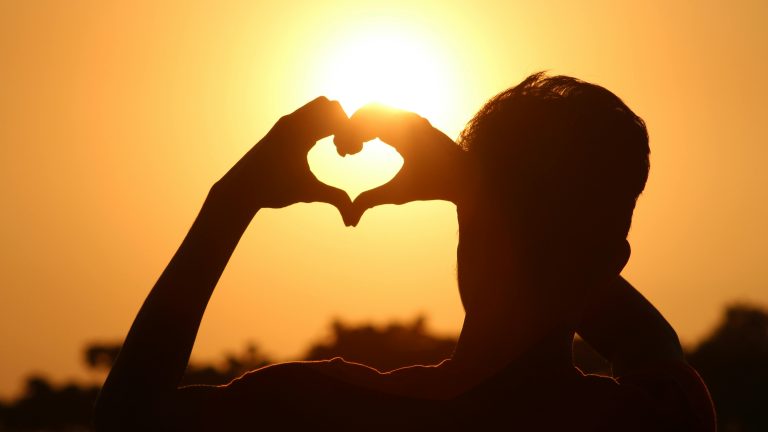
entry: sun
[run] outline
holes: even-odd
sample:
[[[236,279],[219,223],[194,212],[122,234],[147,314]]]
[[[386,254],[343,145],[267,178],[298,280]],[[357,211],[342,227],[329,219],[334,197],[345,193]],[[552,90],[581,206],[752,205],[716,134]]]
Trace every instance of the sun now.
[[[416,112],[428,118],[442,113],[449,86],[446,79],[451,72],[449,65],[442,57],[438,44],[432,43],[423,35],[402,27],[381,25],[367,27],[340,40],[329,51],[323,62],[325,67],[318,76],[320,87],[327,91],[329,97],[339,100],[350,114],[366,103],[376,102],[402,109]]]
[[[331,41],[326,49],[320,51],[316,64],[320,65],[314,87],[328,97],[339,101],[350,116],[364,104],[374,102],[417,113],[433,122],[450,114],[451,81],[452,71],[440,44],[418,30],[408,29],[400,24],[372,24],[345,32],[338,39]],[[320,180],[346,190],[353,198],[361,192],[390,180],[400,168],[403,162],[401,157],[393,148],[375,140],[366,144],[359,156],[346,157],[354,163],[342,163],[335,155],[330,140],[323,140],[313,149],[308,158],[313,171]]]

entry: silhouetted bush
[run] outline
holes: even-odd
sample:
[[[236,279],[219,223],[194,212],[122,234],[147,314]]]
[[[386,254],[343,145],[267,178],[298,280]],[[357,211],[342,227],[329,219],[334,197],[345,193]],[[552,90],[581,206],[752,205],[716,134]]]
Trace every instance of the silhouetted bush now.
[[[225,360],[220,364],[206,364],[190,363],[182,380],[181,385],[199,384],[216,385],[225,384],[247,372],[267,365],[273,363],[269,358],[259,351],[256,345],[251,343],[247,345],[244,351],[239,355],[229,354],[225,356]]]
[[[8,405],[0,405],[0,431],[86,431],[90,430],[94,404],[99,392],[99,386],[89,386],[71,383],[58,387],[39,375],[28,378],[24,392],[20,398]],[[221,364],[204,364],[190,363],[181,385],[196,384],[224,384],[246,372],[269,364],[271,361],[260,353],[255,345],[251,344],[239,355],[227,355]],[[96,343],[87,345],[84,351],[84,358],[88,369],[107,370],[111,367],[119,352],[121,344],[117,343]]]
[[[27,379],[26,387],[23,394],[13,405],[6,408],[3,413],[3,418],[0,424],[4,430],[19,431],[43,430],[76,431],[87,430],[92,414],[92,407],[99,390],[98,386],[83,386],[76,384],[70,384],[60,387],[54,387],[44,377],[32,376]]]
[[[724,432],[768,431],[768,366],[768,312],[754,306],[736,305],[727,308],[724,318],[709,338],[700,343],[688,356],[690,362],[700,373],[708,385],[717,409],[720,430]],[[392,323],[379,327],[368,324],[350,325],[337,320],[332,323],[329,341],[311,345],[304,359],[312,360],[342,357],[348,360],[363,363],[384,371],[415,364],[436,364],[450,356],[456,344],[455,337],[434,335],[427,327],[422,316],[409,323]],[[0,431],[88,431],[94,402],[98,393],[98,387],[78,384],[53,385],[43,376],[28,377],[24,393],[19,399],[9,404],[0,404]],[[181,384],[224,384],[246,372],[270,364],[271,360],[259,351],[256,345],[250,343],[241,353],[226,355],[220,363],[191,363]],[[583,372],[609,374],[609,363],[578,337],[574,342],[574,362]],[[120,343],[93,343],[85,347],[84,361],[90,369],[108,370],[119,352]]]
[[[768,431],[768,312],[755,306],[741,304],[728,307],[721,322],[710,336],[696,347],[688,356],[688,360],[699,372],[709,389],[717,410],[719,430],[723,432]]]
[[[84,352],[85,362],[88,367],[92,369],[98,369],[109,370],[114,362],[121,348],[121,343],[118,342],[114,343],[92,343],[86,346]]]
[[[456,344],[455,337],[442,337],[429,333],[426,328],[424,317],[418,317],[411,323],[404,324],[395,322],[384,326],[378,327],[368,324],[356,326],[346,324],[336,319],[332,324],[332,337],[328,343],[318,343],[310,347],[305,357],[306,360],[317,360],[341,357],[349,361],[362,363],[375,368],[380,371],[388,371],[402,367],[419,364],[424,365],[434,365],[451,356]]]

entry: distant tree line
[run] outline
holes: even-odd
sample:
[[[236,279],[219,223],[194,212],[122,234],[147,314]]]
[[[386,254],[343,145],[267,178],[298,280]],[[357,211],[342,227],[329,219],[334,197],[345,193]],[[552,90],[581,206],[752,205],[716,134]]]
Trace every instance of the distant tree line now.
[[[717,411],[720,430],[726,432],[768,431],[768,314],[767,310],[744,304],[727,307],[722,320],[711,335],[688,353],[689,362],[698,370],[710,389]],[[383,372],[414,364],[436,364],[450,356],[456,343],[455,337],[439,336],[429,331],[422,316],[409,323],[394,322],[384,326],[352,325],[336,320],[331,325],[331,338],[311,345],[303,359],[314,360],[338,357],[372,366]],[[89,431],[92,407],[99,390],[98,386],[77,384],[53,385],[43,376],[32,376],[27,379],[23,395],[10,404],[0,405],[0,431]],[[190,363],[181,384],[224,384],[248,371],[274,363],[254,344],[249,344],[239,354],[228,354],[219,363]],[[89,369],[106,371],[111,367],[120,349],[120,343],[96,344],[87,345],[84,351],[84,362]],[[583,372],[610,374],[609,363],[578,338],[574,343],[574,362]]]

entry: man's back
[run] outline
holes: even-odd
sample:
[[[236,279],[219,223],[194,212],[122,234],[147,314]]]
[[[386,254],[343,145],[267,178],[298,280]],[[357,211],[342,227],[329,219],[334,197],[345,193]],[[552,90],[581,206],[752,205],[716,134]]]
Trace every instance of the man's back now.
[[[641,378],[621,384],[610,378],[582,374],[575,368],[555,370],[529,368],[522,374],[519,363],[470,388],[444,398],[430,397],[429,393],[450,394],[452,385],[447,361],[436,367],[415,366],[387,373],[337,358],[329,361],[278,364],[249,373],[222,387],[191,386],[182,390],[178,408],[168,421],[175,425],[184,424],[187,430],[221,428],[256,429],[260,426],[288,428],[310,428],[351,430],[420,429],[437,430],[505,428],[515,430],[689,430],[696,415],[684,405],[688,404],[685,386],[672,377],[663,389],[656,383],[655,396]],[[662,405],[676,399],[680,403],[676,406]]]

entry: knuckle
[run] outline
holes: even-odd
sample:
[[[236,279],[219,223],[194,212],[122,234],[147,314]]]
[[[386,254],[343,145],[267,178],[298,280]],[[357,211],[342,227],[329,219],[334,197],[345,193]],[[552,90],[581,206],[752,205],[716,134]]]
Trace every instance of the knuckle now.
[[[281,116],[278,120],[277,119],[276,126],[284,126],[290,124],[293,118],[293,114],[289,114]]]
[[[413,126],[418,127],[430,127],[431,125],[427,119],[413,112],[406,113],[406,118]]]
[[[283,137],[287,133],[295,128],[297,118],[295,113],[285,115],[279,118],[268,134],[273,137]]]
[[[307,107],[310,111],[320,109],[324,109],[329,105],[330,101],[326,96],[319,96],[310,102]]]
[[[332,109],[336,111],[343,111],[343,108],[341,104],[338,100],[330,100],[329,102]]]

